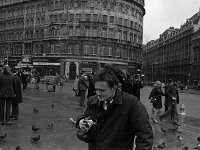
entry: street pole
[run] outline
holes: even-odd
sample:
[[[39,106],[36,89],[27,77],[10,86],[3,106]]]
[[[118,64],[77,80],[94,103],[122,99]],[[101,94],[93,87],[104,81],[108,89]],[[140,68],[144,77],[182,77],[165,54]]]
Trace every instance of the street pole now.
[[[152,84],[153,82],[153,62],[152,64]]]
[[[8,51],[7,53],[7,66],[8,64]]]

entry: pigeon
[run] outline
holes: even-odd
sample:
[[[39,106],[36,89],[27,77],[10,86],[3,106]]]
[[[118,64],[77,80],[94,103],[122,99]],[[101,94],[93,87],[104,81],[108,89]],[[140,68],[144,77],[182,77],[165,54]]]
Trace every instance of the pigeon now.
[[[16,150],[22,150],[22,147],[19,145],[17,145],[15,149]]]
[[[168,132],[163,128],[161,128],[161,131],[164,133]]]
[[[165,147],[165,142],[161,142],[163,143],[153,147],[154,148],[158,148],[160,150],[160,149],[164,149]]]
[[[36,142],[40,140],[40,135],[39,135],[35,137],[31,137],[31,141],[34,142]]]
[[[48,126],[48,128],[52,128],[53,127],[53,123],[49,123]]]
[[[5,133],[5,134],[0,136],[0,141],[6,138],[7,137],[7,133]]]
[[[53,109],[55,105],[53,104],[51,106]]]
[[[35,133],[36,132],[41,129],[39,128],[34,125],[32,125],[32,129]]]
[[[181,136],[179,134],[177,137],[177,145],[179,146],[183,144],[183,142],[182,144],[183,140]]]
[[[39,112],[39,110],[37,110],[34,106],[33,108],[33,112]]]
[[[183,150],[189,150],[188,146],[185,145],[182,149]]]
[[[76,124],[76,122],[73,118],[69,118],[69,122],[73,124]]]
[[[200,142],[199,145],[198,143],[196,147],[194,147],[194,149],[199,150],[200,150]]]

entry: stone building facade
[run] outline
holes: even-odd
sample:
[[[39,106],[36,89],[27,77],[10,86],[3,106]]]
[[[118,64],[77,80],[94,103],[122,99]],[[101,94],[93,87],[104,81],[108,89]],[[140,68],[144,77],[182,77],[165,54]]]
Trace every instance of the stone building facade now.
[[[155,40],[149,42],[145,45],[143,53],[144,61],[143,71],[146,77],[145,76],[146,81],[150,81],[155,82],[153,81],[159,80],[163,82],[170,78],[175,81],[179,81],[186,85],[193,85],[195,80],[200,80],[200,37],[199,39],[200,31],[200,11],[190,18],[179,28],[175,28],[171,27],[164,32],[160,35],[159,39]]]
[[[34,69],[42,75],[52,75],[57,72],[61,75],[69,75],[70,79],[82,72],[95,72],[106,64],[114,64],[127,71],[134,73],[142,66],[142,48],[143,26],[143,16],[145,15],[144,0],[0,0],[0,59],[4,59],[8,55],[8,64],[14,66],[20,66]]]

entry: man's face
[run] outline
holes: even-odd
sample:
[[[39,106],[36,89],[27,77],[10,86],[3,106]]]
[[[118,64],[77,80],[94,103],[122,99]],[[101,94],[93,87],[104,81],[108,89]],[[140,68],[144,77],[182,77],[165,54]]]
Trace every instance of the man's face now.
[[[107,82],[105,81],[98,81],[95,83],[96,95],[97,95],[99,100],[102,101],[110,100],[113,99],[113,98],[115,94],[115,88],[111,88],[109,87]]]

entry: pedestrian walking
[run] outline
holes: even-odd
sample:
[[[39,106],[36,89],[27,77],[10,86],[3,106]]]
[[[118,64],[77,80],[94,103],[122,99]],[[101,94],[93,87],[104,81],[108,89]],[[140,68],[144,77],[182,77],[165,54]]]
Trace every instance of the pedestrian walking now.
[[[82,74],[82,75],[79,80],[78,83],[78,87],[80,94],[80,105],[81,107],[85,107],[84,102],[85,104],[86,92],[86,91],[88,87],[88,83],[86,74]]]
[[[79,80],[79,76],[76,76],[73,87],[73,91],[74,91],[76,96],[80,96],[80,94],[78,84]]]
[[[53,80],[53,92],[56,92],[56,85],[58,85],[59,80],[59,76],[56,72],[56,76]]]
[[[175,125],[179,125],[178,126],[180,125],[178,122],[177,104],[177,92],[175,86],[174,87],[173,82],[171,78],[170,80],[169,78],[168,83],[165,87],[165,112],[159,116],[161,121],[162,121],[163,118],[168,116],[172,116],[173,120],[173,124]]]
[[[27,87],[28,79],[28,73],[24,70],[21,76],[22,80],[23,89],[24,91]]]
[[[79,128],[77,135],[78,138],[88,143],[88,150],[133,150],[134,140],[135,136],[137,136],[135,143],[136,147],[135,150],[151,150],[153,143],[153,135],[152,128],[150,124],[148,115],[146,110],[142,103],[134,96],[126,93],[118,89],[118,79],[111,70],[105,68],[101,70],[94,78],[95,87],[96,91],[96,95],[89,98],[87,108],[84,114],[77,118],[76,127]]]
[[[90,97],[95,95],[96,94],[95,89],[93,78],[93,74],[87,74],[88,82],[88,91],[87,98],[91,98]]]
[[[36,89],[39,89],[40,76],[40,74],[38,73],[36,73],[35,78],[35,83]]]
[[[16,86],[14,77],[11,73],[10,71],[10,67],[7,65],[6,64],[3,68],[3,72],[0,75],[0,119],[1,125],[7,124],[5,125],[11,125],[12,123],[10,119],[10,111],[12,103],[13,98],[17,97],[16,96]]]
[[[22,103],[22,93],[21,84],[21,80],[18,74],[19,73],[14,71],[13,74],[14,72],[14,77],[16,85],[16,91],[15,89],[16,93],[16,97],[13,98],[12,103],[12,108],[11,119],[14,120],[18,120],[19,116],[19,104]]]
[[[127,93],[132,94],[132,82],[130,76],[130,74],[127,74],[126,77],[123,82],[122,87],[122,91],[123,91]]]
[[[153,110],[154,114],[153,115],[153,119],[154,123],[158,124],[159,122],[157,121],[158,117],[159,112],[160,114],[160,110],[162,107],[162,96],[166,96],[165,95],[162,90],[161,88],[162,84],[160,81],[156,81],[153,86],[154,86],[149,96],[149,100],[150,99],[153,106]]]

